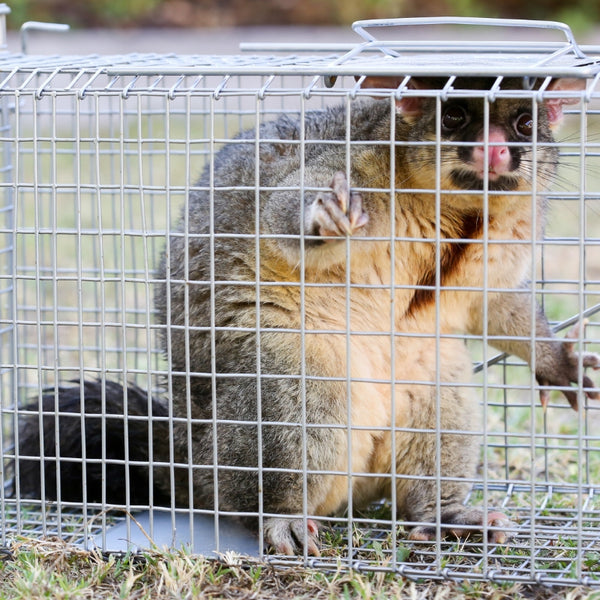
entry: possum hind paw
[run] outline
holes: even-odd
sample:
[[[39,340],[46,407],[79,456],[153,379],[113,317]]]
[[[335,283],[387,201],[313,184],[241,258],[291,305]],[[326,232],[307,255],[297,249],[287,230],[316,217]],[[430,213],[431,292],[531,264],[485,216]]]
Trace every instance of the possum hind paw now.
[[[320,555],[318,540],[318,526],[316,522],[311,519],[304,520],[299,518],[294,518],[274,517],[265,520],[264,525],[264,534],[266,542],[274,549],[276,553],[287,555],[293,555],[302,553],[304,547],[306,547],[308,555],[319,557]]]
[[[484,517],[483,511],[467,511],[442,520],[442,536],[451,535],[464,540],[478,531],[482,533],[486,529],[488,536],[488,541],[493,544],[504,544],[513,536],[510,530],[516,526],[508,517],[501,512],[491,511]],[[416,541],[435,541],[437,531],[435,526],[417,526],[410,531],[409,539]],[[488,520],[484,527],[484,518]],[[479,530],[473,528],[479,527]]]

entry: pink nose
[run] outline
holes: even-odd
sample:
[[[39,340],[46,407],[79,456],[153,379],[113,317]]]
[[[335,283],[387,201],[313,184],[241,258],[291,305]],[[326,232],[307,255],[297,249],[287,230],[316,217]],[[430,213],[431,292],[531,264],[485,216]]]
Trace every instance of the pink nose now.
[[[487,168],[484,168],[485,156],[485,150],[484,146],[476,146],[473,151],[473,165],[482,176],[486,170],[493,175],[500,175],[510,170],[511,156],[508,146],[505,145],[507,141],[505,134],[501,129],[491,127],[488,136],[487,161]],[[477,141],[484,141],[482,135]]]

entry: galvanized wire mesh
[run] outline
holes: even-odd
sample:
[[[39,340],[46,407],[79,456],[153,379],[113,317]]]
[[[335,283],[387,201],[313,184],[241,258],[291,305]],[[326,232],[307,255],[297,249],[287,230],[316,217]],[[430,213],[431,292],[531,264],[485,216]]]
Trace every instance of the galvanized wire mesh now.
[[[284,114],[299,113],[369,95],[359,88],[353,73],[439,75],[438,48],[413,48],[407,61],[404,47],[392,53],[368,42],[369,47],[342,57],[326,53],[295,56],[200,57],[141,55],[110,57],[35,57],[8,55],[0,56],[0,133],[4,160],[0,212],[0,380],[5,479],[0,501],[4,516],[3,543],[16,533],[56,534],[112,549],[105,532],[111,527],[113,506],[106,503],[36,501],[20,497],[13,470],[15,424],[25,402],[64,381],[97,378],[133,382],[152,393],[160,395],[169,379],[169,364],[160,348],[153,297],[162,250],[201,172],[220,148],[239,142],[236,134]],[[585,402],[576,414],[556,395],[544,413],[538,405],[536,384],[525,364],[511,357],[489,361],[496,354],[476,336],[458,334],[472,349],[474,364],[482,364],[471,383],[484,408],[482,459],[468,503],[498,507],[515,521],[515,536],[505,546],[490,545],[485,539],[408,541],[404,525],[387,503],[372,506],[368,513],[325,519],[321,558],[264,556],[275,564],[307,563],[318,568],[335,568],[339,563],[359,569],[394,571],[407,577],[458,578],[597,584],[600,558],[600,439],[596,434],[600,413],[594,402]],[[456,73],[536,76],[584,74],[594,81],[578,96],[558,143],[564,167],[546,195],[551,216],[544,239],[530,240],[533,254],[540,257],[533,284],[553,324],[588,313],[584,347],[594,349],[600,342],[600,323],[596,308],[600,300],[600,154],[598,141],[597,62],[553,47],[511,49],[510,61],[494,59],[478,66],[475,58],[457,66]],[[213,510],[147,507],[124,504],[128,512],[150,508],[150,536],[161,535],[152,515],[189,515],[188,525],[194,532],[194,514],[218,524],[232,516]],[[452,77],[429,94],[442,99],[452,92]],[[491,103],[499,92],[495,87],[478,93]],[[128,533],[137,526],[126,516]],[[226,551],[216,535],[215,550]],[[522,95],[532,97],[539,92],[524,89]]]

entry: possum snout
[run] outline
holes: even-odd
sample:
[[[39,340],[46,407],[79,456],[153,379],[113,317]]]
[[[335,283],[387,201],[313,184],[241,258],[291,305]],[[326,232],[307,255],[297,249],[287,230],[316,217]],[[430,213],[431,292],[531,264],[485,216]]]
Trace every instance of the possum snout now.
[[[490,128],[488,139],[487,149],[484,145],[474,147],[472,155],[472,164],[479,176],[483,179],[486,170],[491,180],[497,179],[500,176],[513,170],[513,162],[511,153],[509,147],[506,145],[507,141],[505,133],[499,128]],[[484,142],[482,134],[477,140],[477,142]]]

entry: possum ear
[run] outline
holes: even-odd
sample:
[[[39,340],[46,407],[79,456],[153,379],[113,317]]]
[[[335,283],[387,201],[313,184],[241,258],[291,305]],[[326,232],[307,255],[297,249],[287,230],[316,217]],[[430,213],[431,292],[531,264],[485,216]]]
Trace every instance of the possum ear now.
[[[368,89],[395,89],[402,85],[406,80],[406,76],[367,76],[361,84],[361,88]],[[411,95],[402,97],[396,101],[396,107],[398,112],[406,117],[417,117],[421,116],[423,111],[422,106],[424,98]],[[417,79],[410,78],[403,88],[413,90],[426,88],[423,82]]]
[[[556,127],[562,122],[563,116],[563,105],[575,104],[579,102],[579,98],[572,96],[570,97],[557,97],[547,98],[545,101],[549,123],[551,127]],[[585,90],[586,86],[586,80],[573,78],[559,78],[551,81],[547,89],[549,91],[555,92],[564,90],[569,92]]]

